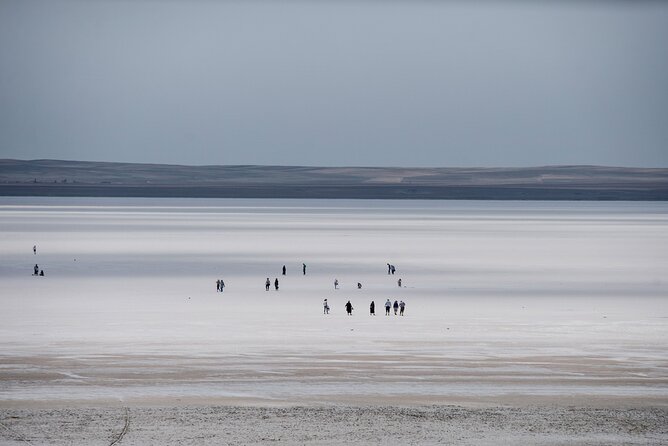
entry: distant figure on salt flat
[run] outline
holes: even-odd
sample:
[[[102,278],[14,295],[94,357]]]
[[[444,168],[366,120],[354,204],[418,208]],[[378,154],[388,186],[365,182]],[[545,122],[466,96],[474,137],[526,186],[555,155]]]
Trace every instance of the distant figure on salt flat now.
[[[265,283],[265,287],[266,291],[269,291],[271,284],[270,280],[271,279],[267,278]]]
[[[329,314],[329,310],[330,308],[328,304],[328,300],[326,299],[324,299],[323,306],[323,314]]]
[[[376,316],[375,315],[375,303],[373,300],[370,304],[370,315]]]
[[[306,265],[307,264],[303,263],[303,275],[306,275]]]
[[[225,287],[225,283],[224,283],[223,279],[220,279],[220,283],[219,288],[220,292],[223,292]]]
[[[282,270],[282,275],[284,275],[285,277],[286,273],[286,267],[287,266],[283,265]]]
[[[275,290],[277,290],[278,292],[279,287],[279,283],[278,278],[275,278],[274,287],[275,285]]]
[[[391,265],[391,274],[394,275],[396,270],[395,266],[393,265]]]
[[[402,279],[400,278],[397,283],[398,283],[398,287],[400,287],[401,289],[402,283]]]
[[[390,275],[391,273],[391,265],[388,263],[387,262],[388,270],[387,274]]]
[[[36,256],[36,251],[37,249],[35,244],[33,247],[33,251]]]
[[[346,310],[348,315],[352,315],[353,307],[350,301],[348,301],[345,306]]]
[[[34,269],[34,273],[33,275],[37,276],[39,272],[39,268],[38,264],[35,264]]]
[[[216,283],[216,291],[219,292],[220,290],[220,280],[217,280]]]
[[[397,310],[398,312],[399,305],[398,301],[395,300],[393,306],[394,311],[394,315],[397,315]]]
[[[45,275],[43,270],[40,270],[40,271],[39,275],[42,276],[44,276]]]
[[[338,279],[335,279],[334,282],[334,288],[337,289],[338,289],[338,285],[339,285]]]
[[[390,315],[390,309],[392,305],[391,301],[388,298],[385,304],[386,314],[386,315]]]
[[[404,316],[405,303],[402,301],[401,300],[399,304],[400,310],[400,316]]]
[[[358,282],[357,285],[358,289],[361,289],[362,288],[362,284]]]

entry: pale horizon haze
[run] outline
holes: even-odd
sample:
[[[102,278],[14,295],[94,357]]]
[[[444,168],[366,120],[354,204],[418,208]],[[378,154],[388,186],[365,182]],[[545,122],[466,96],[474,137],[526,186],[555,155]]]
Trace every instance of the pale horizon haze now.
[[[668,167],[668,2],[651,1],[386,1],[216,1],[144,0],[140,1],[4,0],[0,3],[0,158],[81,160],[198,165],[229,164],[419,167],[514,167],[575,164],[641,167]]]

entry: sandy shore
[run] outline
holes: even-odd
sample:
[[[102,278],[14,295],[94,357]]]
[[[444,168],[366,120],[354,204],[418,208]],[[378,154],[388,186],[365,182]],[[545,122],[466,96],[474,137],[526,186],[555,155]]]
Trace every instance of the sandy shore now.
[[[425,406],[411,407],[389,406],[302,406],[280,407],[217,406],[136,407],[94,408],[74,407],[55,409],[0,409],[0,443],[5,445],[43,444],[108,445],[114,444],[135,445],[303,444],[316,445],[367,444],[399,445],[406,444],[513,445],[520,444],[543,445],[659,445],[668,442],[668,408],[646,408],[526,407],[497,407]]]

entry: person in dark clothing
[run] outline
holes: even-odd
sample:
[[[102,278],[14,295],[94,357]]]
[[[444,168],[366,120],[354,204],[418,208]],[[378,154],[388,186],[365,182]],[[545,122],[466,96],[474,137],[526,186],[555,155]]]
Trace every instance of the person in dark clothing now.
[[[45,271],[41,270],[39,275],[42,276],[44,276],[44,272]]]
[[[220,280],[217,280],[216,283],[216,289],[218,293],[220,290]]]
[[[400,278],[397,283],[398,283],[398,287],[401,287],[402,285],[402,279]]]
[[[399,304],[400,308],[400,315],[403,316],[404,316],[405,304],[402,300]]]
[[[279,288],[279,283],[278,278],[275,278],[274,287],[275,285],[275,290],[278,290]]]
[[[398,301],[395,300],[393,306],[395,316],[396,314],[397,316],[397,310],[398,312],[399,305]]]
[[[391,274],[394,275],[396,270],[395,266],[393,265],[391,265]]]
[[[286,273],[286,267],[287,266],[283,265],[282,270],[282,275],[284,275],[285,277]]]
[[[362,284],[358,282],[357,286],[359,290],[360,289],[362,288]]]
[[[271,283],[269,278],[267,278],[265,283],[265,287],[266,291],[270,291],[269,290]]]
[[[389,315],[390,313],[390,309],[392,305],[389,299],[388,298],[385,304],[386,313],[384,314]]]
[[[221,278],[220,283],[219,287],[221,293],[222,291],[223,293],[225,286],[225,284],[223,280]]]
[[[307,264],[303,263],[303,275],[306,275],[306,265]]]
[[[35,264],[34,269],[34,274],[32,275],[38,275],[39,271],[39,269],[38,264]]]
[[[36,251],[37,249],[35,244],[33,247],[33,251],[36,256]]]
[[[345,306],[346,310],[348,315],[352,315],[353,307],[350,301],[348,301]]]
[[[370,305],[370,315],[376,316],[375,315],[375,303],[373,300]]]
[[[391,273],[391,266],[388,262],[387,264],[388,268],[388,273],[386,274],[390,275]]]

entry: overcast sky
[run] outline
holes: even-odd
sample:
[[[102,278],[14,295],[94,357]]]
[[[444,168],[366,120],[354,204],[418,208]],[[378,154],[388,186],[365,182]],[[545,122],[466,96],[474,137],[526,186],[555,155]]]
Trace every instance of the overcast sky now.
[[[238,164],[374,166],[520,166],[568,164],[668,167],[668,2],[580,1],[262,1],[124,1],[0,0],[0,158],[39,158],[192,164]]]

